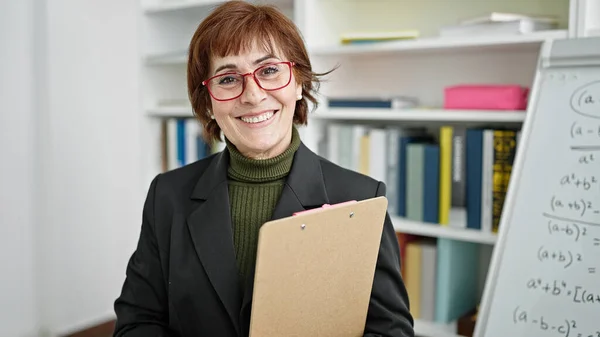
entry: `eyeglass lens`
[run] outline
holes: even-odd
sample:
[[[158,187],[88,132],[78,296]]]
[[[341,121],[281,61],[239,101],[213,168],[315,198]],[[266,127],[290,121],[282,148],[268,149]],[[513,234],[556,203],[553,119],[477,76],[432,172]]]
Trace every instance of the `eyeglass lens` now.
[[[282,88],[289,84],[291,75],[291,69],[287,63],[277,63],[263,66],[257,69],[253,73],[255,78],[262,89],[267,90],[274,90]],[[244,86],[244,76],[236,73],[228,73],[213,78],[208,82],[210,93],[217,99],[224,100],[236,97],[242,93]]]

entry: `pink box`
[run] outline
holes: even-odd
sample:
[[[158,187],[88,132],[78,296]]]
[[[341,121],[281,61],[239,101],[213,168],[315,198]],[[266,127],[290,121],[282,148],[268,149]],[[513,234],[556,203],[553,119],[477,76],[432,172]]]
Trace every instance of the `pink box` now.
[[[527,100],[529,89],[518,85],[459,85],[444,88],[444,108],[449,109],[478,109],[501,110],[526,110],[527,106]]]

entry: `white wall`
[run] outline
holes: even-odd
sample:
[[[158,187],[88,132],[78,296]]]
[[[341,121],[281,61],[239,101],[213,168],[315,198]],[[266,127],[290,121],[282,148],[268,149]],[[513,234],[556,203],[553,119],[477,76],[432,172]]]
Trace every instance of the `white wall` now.
[[[40,147],[43,157],[43,196],[37,242],[40,248],[37,256],[42,277],[41,320],[43,327],[55,333],[66,333],[112,318],[114,300],[120,291],[128,258],[134,248],[140,225],[143,187],[140,175],[140,111],[138,94],[137,2],[117,0],[46,0],[46,94],[42,120],[45,140]]]
[[[120,292],[127,261],[135,246],[139,231],[144,190],[140,164],[140,123],[142,116],[139,107],[137,33],[137,2],[117,0],[20,0],[2,2],[0,10],[0,176],[0,257],[2,272],[0,279],[0,335],[12,337],[65,334],[113,318],[113,302]]]
[[[33,182],[35,157],[34,148],[35,140],[34,79],[33,34],[33,0],[21,0],[17,1],[3,1],[0,5],[0,198],[0,301],[0,336],[32,336],[36,329],[36,319],[34,269],[34,205],[33,200],[35,193]]]

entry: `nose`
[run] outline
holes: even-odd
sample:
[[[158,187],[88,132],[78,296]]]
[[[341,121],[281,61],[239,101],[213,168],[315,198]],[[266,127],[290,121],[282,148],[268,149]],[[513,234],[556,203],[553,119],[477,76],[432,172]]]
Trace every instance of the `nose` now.
[[[245,76],[245,88],[241,98],[242,103],[246,103],[256,105],[266,98],[266,93],[258,84],[253,76],[250,74],[247,76]]]

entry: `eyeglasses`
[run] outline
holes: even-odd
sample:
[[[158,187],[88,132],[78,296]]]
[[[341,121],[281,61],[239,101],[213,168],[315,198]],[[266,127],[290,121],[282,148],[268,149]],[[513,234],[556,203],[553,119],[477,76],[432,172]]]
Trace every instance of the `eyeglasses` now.
[[[287,86],[291,81],[291,71],[295,63],[287,61],[263,65],[250,73],[242,74],[235,72],[229,72],[216,75],[202,82],[202,85],[207,87],[210,95],[217,101],[226,101],[235,99],[241,96],[245,89],[246,84],[245,77],[251,76],[260,88],[266,91],[272,91],[281,89]]]

